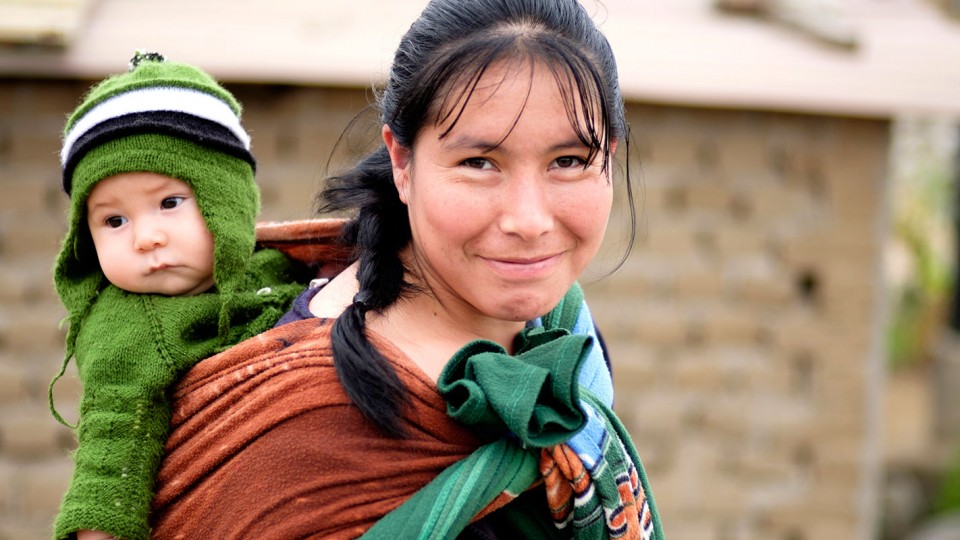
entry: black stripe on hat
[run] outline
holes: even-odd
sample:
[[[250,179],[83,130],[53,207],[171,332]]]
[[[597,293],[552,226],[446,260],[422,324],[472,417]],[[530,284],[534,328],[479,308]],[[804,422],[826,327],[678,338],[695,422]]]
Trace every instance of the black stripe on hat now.
[[[231,130],[219,123],[186,113],[174,111],[149,111],[121,115],[102,122],[81,135],[72,146],[63,166],[62,184],[65,192],[70,196],[73,172],[83,156],[95,147],[116,139],[139,134],[157,134],[171,136],[187,140],[210,149],[215,150],[248,162],[255,171],[256,163],[252,154]]]

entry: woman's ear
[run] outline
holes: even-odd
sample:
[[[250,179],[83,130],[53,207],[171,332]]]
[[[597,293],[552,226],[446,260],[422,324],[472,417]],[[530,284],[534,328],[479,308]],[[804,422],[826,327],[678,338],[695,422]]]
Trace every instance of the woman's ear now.
[[[608,182],[612,182],[612,168],[613,160],[615,159],[616,153],[618,147],[619,139],[611,138],[609,141],[609,149],[608,153],[606,157],[608,160],[607,166],[605,172],[604,170]]]
[[[393,135],[388,125],[384,125],[382,129],[382,136],[392,162],[394,184],[398,192],[399,198],[404,204],[408,204],[408,200],[410,180],[409,170],[411,161],[411,153],[410,149],[400,144]]]

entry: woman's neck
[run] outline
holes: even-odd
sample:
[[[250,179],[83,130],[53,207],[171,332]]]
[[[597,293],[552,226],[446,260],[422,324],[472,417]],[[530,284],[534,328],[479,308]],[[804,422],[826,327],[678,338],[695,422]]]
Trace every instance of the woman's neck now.
[[[514,338],[524,328],[525,322],[506,321],[486,316],[441,290],[421,285],[416,292],[398,301],[381,313],[367,313],[367,327],[388,339],[409,357],[429,376],[435,381],[448,361],[458,350],[471,341],[482,339],[497,343],[512,353]]]
[[[443,291],[421,284],[416,292],[396,302],[381,313],[368,312],[366,316],[367,328],[388,339],[435,381],[448,361],[458,350],[471,341],[481,339],[492,341],[504,347],[508,352],[512,352],[514,338],[524,327],[525,322],[505,321],[485,316]],[[357,267],[356,263],[346,269],[328,284],[310,301],[309,310],[318,317],[336,318],[350,304],[359,287],[356,277]]]

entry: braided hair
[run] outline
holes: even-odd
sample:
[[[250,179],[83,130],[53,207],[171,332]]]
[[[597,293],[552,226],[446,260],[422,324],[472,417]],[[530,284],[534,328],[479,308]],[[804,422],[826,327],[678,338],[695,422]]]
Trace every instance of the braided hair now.
[[[432,0],[399,42],[387,83],[378,100],[381,122],[389,127],[399,145],[412,150],[418,132],[427,124],[447,126],[442,138],[455,126],[480,78],[494,64],[504,61],[537,61],[550,69],[557,82],[572,126],[580,139],[592,152],[587,161],[602,154],[604,168],[608,167],[611,140],[621,140],[628,136],[615,59],[609,44],[577,0]],[[408,392],[388,360],[368,341],[365,332],[365,316],[368,311],[382,312],[404,295],[415,291],[399,253],[412,241],[407,208],[401,201],[393,180],[392,165],[386,146],[381,145],[347,171],[329,178],[319,196],[320,212],[348,211],[354,214],[343,230],[343,240],[353,247],[358,266],[359,293],[335,322],[332,332],[332,347],[336,371],[347,394],[365,416],[389,435],[403,437],[401,414],[408,400]],[[632,225],[636,220],[631,195],[628,191]]]

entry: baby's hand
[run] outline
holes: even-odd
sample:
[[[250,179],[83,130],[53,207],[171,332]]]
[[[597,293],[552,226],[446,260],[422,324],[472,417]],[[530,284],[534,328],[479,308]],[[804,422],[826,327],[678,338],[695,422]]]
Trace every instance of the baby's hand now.
[[[77,532],[77,540],[117,540],[116,538],[107,533],[99,531],[91,530],[82,530]]]

